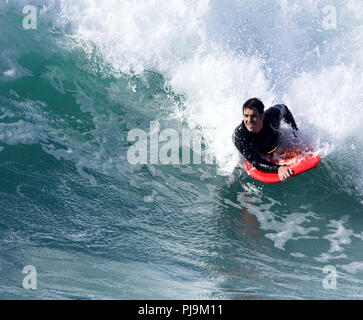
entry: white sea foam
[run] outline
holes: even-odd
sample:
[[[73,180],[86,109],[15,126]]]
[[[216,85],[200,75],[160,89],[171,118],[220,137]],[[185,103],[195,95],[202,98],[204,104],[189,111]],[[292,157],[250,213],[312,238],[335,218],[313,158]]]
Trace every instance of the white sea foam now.
[[[261,1],[257,4],[246,0],[227,3],[221,0],[204,0],[200,1],[178,0],[165,1],[157,0],[146,0],[142,5],[134,1],[101,0],[64,1],[45,0],[38,3],[42,8],[42,20],[49,16],[55,24],[71,33],[72,38],[92,56],[95,47],[105,61],[121,72],[142,74],[146,70],[154,70],[162,73],[174,92],[186,96],[184,108],[177,104],[170,107],[170,112],[188,123],[190,127],[200,127],[206,140],[207,152],[214,156],[221,172],[230,173],[238,161],[237,154],[231,140],[233,130],[241,120],[241,107],[244,101],[253,96],[261,97],[267,107],[274,103],[286,103],[295,116],[299,127],[310,135],[323,157],[330,156],[342,163],[348,157],[355,186],[361,191],[363,183],[363,171],[361,166],[362,128],[363,115],[360,111],[363,99],[363,49],[361,16],[363,11],[361,0],[347,0],[343,2],[332,1]],[[334,7],[339,14],[335,26],[328,30],[324,24],[325,13],[324,8],[329,5]],[[349,147],[353,143],[357,151],[352,157]]]
[[[2,73],[6,76],[9,77],[14,77],[16,73],[15,69],[10,69]]]
[[[329,225],[327,226],[334,232],[323,237],[326,239],[330,241],[330,247],[329,251],[330,253],[337,252],[341,252],[344,250],[342,246],[342,245],[346,245],[351,243],[351,237],[354,235],[353,230],[345,228],[344,225],[348,219],[346,215],[339,220],[331,220]]]
[[[316,261],[323,262],[327,262],[334,259],[345,259],[348,257],[343,252],[347,246],[351,244],[353,236],[360,239],[361,234],[354,234],[353,230],[348,228],[344,226],[349,220],[349,216],[345,215],[338,220],[330,220],[328,226],[330,233],[322,237],[330,242],[330,247],[328,251],[323,253],[319,256],[314,258]]]
[[[11,123],[0,123],[0,142],[10,145],[25,144],[32,144],[47,140],[46,134],[39,129],[39,128],[32,124],[28,122],[22,120],[17,121],[19,122]]]
[[[275,247],[282,250],[285,250],[285,246],[288,241],[303,239],[318,239],[317,233],[320,229],[317,227],[310,227],[307,225],[313,219],[319,219],[317,215],[312,212],[295,212],[282,216],[277,216],[271,208],[274,206],[281,206],[281,203],[269,198],[269,203],[263,204],[256,200],[256,203],[250,203],[251,199],[245,201],[251,196],[239,192],[238,199],[245,209],[256,217],[260,224],[260,228],[269,232],[265,236],[273,241]]]
[[[344,265],[340,265],[340,267],[349,273],[356,274],[358,272],[362,272],[363,270],[363,262],[352,262],[352,263]]]

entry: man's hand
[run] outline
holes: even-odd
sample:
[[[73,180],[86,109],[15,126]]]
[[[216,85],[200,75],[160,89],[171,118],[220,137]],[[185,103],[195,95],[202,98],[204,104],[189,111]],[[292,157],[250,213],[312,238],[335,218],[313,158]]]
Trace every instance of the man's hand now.
[[[278,174],[279,176],[281,181],[283,182],[289,179],[293,176],[293,172],[294,173],[292,169],[287,167],[288,166],[281,166],[278,170]]]

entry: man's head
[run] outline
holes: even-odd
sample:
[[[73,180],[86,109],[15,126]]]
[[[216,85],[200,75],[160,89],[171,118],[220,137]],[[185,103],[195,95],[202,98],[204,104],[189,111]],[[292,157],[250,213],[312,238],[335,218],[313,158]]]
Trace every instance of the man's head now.
[[[260,100],[256,98],[253,98],[246,101],[243,106],[243,120],[246,128],[249,132],[253,133],[257,133],[262,129],[263,125],[263,120],[265,119],[264,108],[264,104]]]

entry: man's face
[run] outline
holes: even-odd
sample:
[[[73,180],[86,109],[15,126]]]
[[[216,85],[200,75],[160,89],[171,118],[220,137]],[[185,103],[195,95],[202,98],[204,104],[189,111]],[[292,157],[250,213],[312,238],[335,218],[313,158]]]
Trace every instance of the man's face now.
[[[265,114],[259,115],[258,111],[254,108],[250,109],[249,108],[245,108],[243,112],[243,120],[246,127],[249,132],[253,133],[257,133],[262,129],[263,125],[263,121],[265,117]]]

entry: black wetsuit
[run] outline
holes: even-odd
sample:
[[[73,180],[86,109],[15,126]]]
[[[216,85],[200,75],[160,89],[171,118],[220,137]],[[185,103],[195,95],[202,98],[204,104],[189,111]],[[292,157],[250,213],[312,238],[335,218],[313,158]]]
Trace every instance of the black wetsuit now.
[[[269,109],[265,111],[265,117],[262,129],[257,133],[252,133],[247,130],[243,121],[235,130],[233,136],[233,141],[235,145],[244,158],[252,164],[256,169],[266,172],[273,172],[277,173],[280,166],[270,162],[262,158],[261,155],[266,155],[277,147],[277,142],[279,133],[278,130],[280,126],[281,118],[287,123],[296,131],[298,130],[294,118],[286,105],[279,104],[269,108]]]

